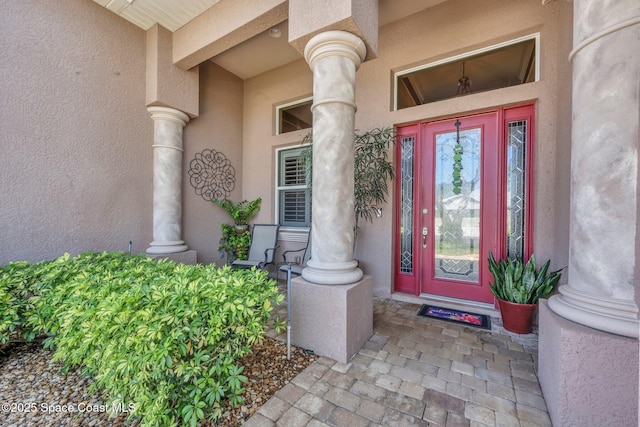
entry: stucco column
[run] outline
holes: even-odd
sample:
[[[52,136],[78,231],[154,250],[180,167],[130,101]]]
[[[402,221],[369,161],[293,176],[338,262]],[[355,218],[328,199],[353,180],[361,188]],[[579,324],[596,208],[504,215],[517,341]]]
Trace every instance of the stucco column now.
[[[312,204],[313,208],[312,245],[312,256],[302,274],[305,280],[319,284],[347,284],[359,281],[363,274],[353,257],[355,216],[354,211],[354,127],[356,106],[355,99],[355,74],[366,53],[365,43],[358,37],[346,31],[326,31],[313,37],[305,47],[305,58],[313,72],[313,183]]]
[[[639,246],[638,153],[640,122],[640,57],[637,50],[640,45],[640,3],[636,0],[574,0],[574,48],[570,55],[573,65],[573,116],[572,139],[570,249],[568,284],[559,288],[560,294],[549,299],[549,306],[553,312],[569,320],[603,331],[637,339],[639,333],[638,310],[635,300],[640,271],[635,262]]]
[[[185,252],[188,248],[183,241],[181,231],[182,209],[182,198],[181,191],[182,179],[183,129],[189,120],[188,115],[178,110],[166,107],[153,106],[147,108],[154,122],[154,141],[153,145],[154,157],[153,219],[153,240],[147,250],[147,254],[167,254]]]

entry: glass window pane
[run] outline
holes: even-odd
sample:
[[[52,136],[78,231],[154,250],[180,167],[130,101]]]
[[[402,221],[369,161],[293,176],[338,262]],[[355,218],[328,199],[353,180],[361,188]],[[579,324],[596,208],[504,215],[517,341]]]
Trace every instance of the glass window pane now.
[[[277,108],[278,129],[278,133],[281,134],[298,130],[311,128],[312,124],[312,114],[310,108],[312,104],[311,100],[305,100],[286,107]]]
[[[400,233],[400,271],[404,273],[413,273],[413,240],[414,196],[413,192],[414,188],[414,147],[415,137],[411,136],[402,138],[401,143],[401,169],[400,173],[401,196]]]
[[[282,185],[306,185],[306,176],[304,166],[301,161],[297,153],[292,153],[292,155],[285,156],[283,160],[282,169]]]
[[[310,226],[310,199],[308,194],[308,190],[280,190],[280,225],[297,226]]]
[[[481,188],[480,178],[481,172],[480,164],[481,154],[481,128],[460,131],[459,142],[456,138],[456,132],[436,135],[435,172],[435,254],[435,278],[457,280],[477,283],[479,279],[478,271],[479,255]]]
[[[480,92],[528,83],[536,81],[536,36],[517,41],[510,44],[491,47],[476,53],[472,52],[463,58],[459,57],[426,65],[417,69],[405,72],[401,72],[396,75],[396,109],[401,109],[452,98],[464,94]]]
[[[284,226],[307,227],[311,225],[311,199],[309,191],[306,186],[306,175],[304,165],[300,158],[300,154],[304,148],[294,148],[296,149],[282,150],[279,152],[278,173],[278,190],[276,193],[278,208],[279,223]]]
[[[526,146],[527,124],[526,120],[516,121],[508,123],[507,180],[507,257],[514,259],[524,259],[525,238],[526,190]]]

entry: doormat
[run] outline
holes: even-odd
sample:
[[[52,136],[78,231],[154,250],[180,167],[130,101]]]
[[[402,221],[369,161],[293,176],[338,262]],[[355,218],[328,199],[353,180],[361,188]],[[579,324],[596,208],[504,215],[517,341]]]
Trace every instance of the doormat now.
[[[475,327],[484,329],[491,330],[490,316],[479,314],[469,312],[450,309],[423,304],[418,313],[418,316],[429,317]]]

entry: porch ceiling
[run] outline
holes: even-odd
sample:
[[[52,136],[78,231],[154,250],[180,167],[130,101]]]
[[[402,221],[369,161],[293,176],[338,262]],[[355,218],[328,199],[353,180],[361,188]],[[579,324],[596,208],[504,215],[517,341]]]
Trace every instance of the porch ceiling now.
[[[165,28],[173,32],[186,24],[220,1],[221,0],[182,0],[178,1],[174,0],[93,0],[97,3],[146,31],[157,23]]]
[[[300,55],[288,44],[288,29],[287,22],[283,22],[276,27],[282,32],[279,38],[270,37],[267,31],[260,34],[235,46],[211,59],[214,62],[243,79],[249,78],[301,58]],[[93,0],[97,3],[132,23],[145,31],[157,24],[173,32],[184,26],[222,0]],[[400,3],[396,0],[379,0],[379,25],[382,26],[446,1],[447,0],[404,0]]]

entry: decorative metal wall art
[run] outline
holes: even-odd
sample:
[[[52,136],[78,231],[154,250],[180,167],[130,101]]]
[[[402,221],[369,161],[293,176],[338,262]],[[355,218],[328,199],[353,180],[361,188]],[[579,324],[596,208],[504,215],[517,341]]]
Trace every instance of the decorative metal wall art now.
[[[210,201],[214,199],[222,199],[228,197],[235,186],[235,171],[231,164],[230,160],[223,154],[212,149],[206,149],[201,153],[197,153],[194,158],[190,163],[189,175],[191,184],[194,188],[196,194],[202,196],[205,200]]]

